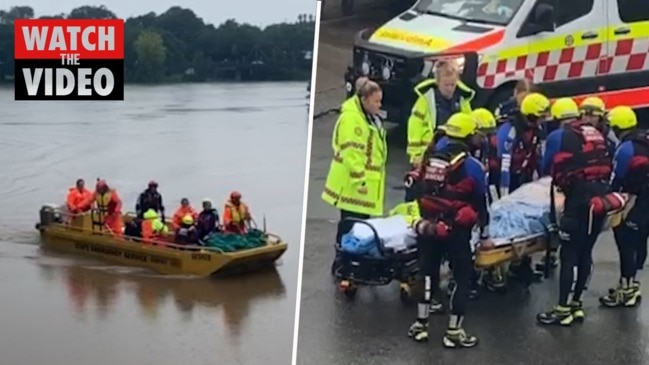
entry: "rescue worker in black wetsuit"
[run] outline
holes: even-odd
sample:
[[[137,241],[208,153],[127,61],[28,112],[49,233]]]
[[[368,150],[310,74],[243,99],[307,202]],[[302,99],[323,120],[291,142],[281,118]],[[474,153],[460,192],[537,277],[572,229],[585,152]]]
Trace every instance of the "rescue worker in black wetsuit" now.
[[[498,187],[499,186],[500,166],[500,161],[497,154],[498,145],[497,140],[497,124],[495,116],[488,109],[480,108],[473,111],[472,115],[477,121],[479,131],[484,138],[484,142],[480,151],[480,155],[472,154],[477,158],[488,168],[488,179],[490,190],[488,191],[489,201],[490,205],[496,199],[500,198]]]
[[[507,195],[524,184],[533,181],[534,177],[538,172],[542,149],[544,124],[550,119],[550,100],[540,93],[529,93],[521,100],[520,109],[499,127],[496,138],[498,145],[498,154],[500,170],[499,180],[500,186],[500,197]],[[525,257],[521,260],[510,263],[509,275],[526,283],[531,282],[534,278],[531,257]]]
[[[606,139],[608,152],[611,157],[614,155],[618,140],[614,133],[610,130],[605,117],[606,111],[605,104],[601,98],[597,97],[588,97],[583,100],[579,107],[581,115],[582,122],[590,124],[600,131]],[[548,134],[560,127],[561,121],[554,119],[550,122],[546,123]],[[549,256],[550,260],[550,267],[557,268],[556,252],[554,248]],[[546,257],[545,255],[536,266],[537,271],[543,271],[545,268],[545,261]],[[552,106],[556,109],[560,108],[561,102],[556,103]]]
[[[137,200],[135,209],[138,218],[143,219],[143,214],[150,209],[154,210],[155,212],[159,214],[162,221],[165,222],[165,215],[164,213],[165,209],[163,203],[163,199],[161,195],[158,191],[158,183],[155,181],[150,181],[146,190],[142,192],[139,196]]]
[[[611,186],[612,191],[629,193],[636,196],[635,203],[621,224],[613,229],[615,239],[618,249],[620,260],[620,277],[618,287],[610,290],[608,294],[600,298],[601,304],[608,307],[635,307],[641,299],[640,285],[638,272],[643,268],[647,255],[647,241],[649,237],[649,216],[646,212],[649,208],[649,133],[645,130],[638,128],[637,116],[631,108],[623,106],[619,106],[610,111],[607,118],[612,130],[621,141],[616,151],[613,164],[614,168]]]
[[[419,300],[417,319],[410,327],[408,334],[414,341],[424,341],[428,339],[428,322],[431,300],[439,288],[440,265],[443,257],[448,256],[452,265],[453,274],[456,284],[450,299],[450,313],[449,323],[443,341],[445,348],[463,348],[476,346],[479,339],[466,333],[462,326],[469,295],[470,277],[473,269],[471,241],[472,227],[479,222],[481,243],[485,248],[494,247],[489,238],[488,224],[489,220],[486,197],[486,179],[484,166],[468,152],[470,141],[477,131],[477,123],[469,114],[457,113],[450,117],[445,127],[449,142],[443,147],[428,150],[425,154],[419,175],[422,183],[422,196],[417,200],[422,218],[413,225],[418,236],[418,262],[424,285],[423,297]]]
[[[415,166],[408,172],[404,178],[405,190],[405,202],[412,202],[419,199],[421,192],[421,186],[420,182],[418,178],[418,174],[420,169],[419,166]],[[444,138],[446,134],[444,128],[437,128],[434,132],[432,141],[427,149],[427,153],[438,144],[438,142]]]
[[[500,160],[497,154],[498,145],[497,138],[497,121],[495,116],[488,109],[482,108],[474,110],[472,114],[478,123],[480,133],[484,136],[485,144],[484,150],[481,162],[488,168],[488,189],[487,193],[489,206],[496,200],[500,198],[499,184],[500,168]],[[503,290],[506,284],[504,274],[505,271],[503,266],[496,266],[485,271],[482,280],[484,287],[490,291],[498,291]]]
[[[199,239],[204,240],[209,234],[220,231],[220,218],[217,210],[213,207],[212,200],[205,198],[202,203],[203,210],[199,213],[196,224],[196,227]]]
[[[619,139],[609,125],[606,116],[606,107],[604,101],[598,97],[589,97],[584,99],[580,105],[580,111],[582,115],[582,120],[594,126],[606,137],[607,141],[608,151],[612,157],[615,153],[619,141]]]
[[[500,160],[501,172],[500,184],[501,188],[501,196],[507,195],[522,185],[532,181],[537,170],[540,160],[543,134],[542,125],[550,118],[550,102],[544,95],[537,93],[530,93],[523,99],[520,110],[506,122],[499,127],[497,135],[498,149],[498,156]]]
[[[560,259],[561,265],[558,304],[550,310],[537,315],[538,322],[547,325],[556,324],[568,326],[577,321],[583,320],[585,315],[581,300],[582,294],[591,274],[592,266],[592,252],[595,243],[602,229],[607,210],[601,201],[608,198],[609,188],[608,184],[612,170],[611,159],[607,152],[606,140],[596,128],[582,121],[577,104],[571,99],[558,99],[553,106],[553,114],[555,119],[561,122],[561,127],[552,132],[548,137],[542,163],[542,173],[552,176],[552,185],[564,194],[564,205],[562,215],[558,224],[558,236],[560,243]],[[573,298],[568,298],[574,285]],[[574,279],[575,266],[577,270],[576,283]]]
[[[467,148],[469,155],[479,160],[484,165],[486,162],[486,157],[488,148],[486,139],[481,129],[481,123],[472,111],[471,116],[474,117],[478,127],[478,133],[473,134],[467,141]],[[404,180],[407,191],[406,196],[406,203],[420,199],[423,193],[423,181],[419,178],[421,170],[421,168],[410,170]],[[426,155],[431,155],[436,150],[440,150],[447,147],[451,140],[446,134],[446,126],[440,126],[435,132],[432,142],[428,147],[426,151]],[[476,270],[472,270],[469,292],[469,299],[472,300],[478,298],[478,293],[480,273]],[[442,302],[435,298],[431,298],[430,313],[438,314],[444,311]],[[450,295],[454,289],[455,283],[453,277],[449,277],[448,290]],[[449,261],[449,267],[452,272],[452,263]],[[445,257],[442,261],[443,264],[449,257]],[[491,116],[494,121],[495,126],[495,117]],[[480,117],[485,118],[484,113]],[[489,125],[489,119],[485,122]]]

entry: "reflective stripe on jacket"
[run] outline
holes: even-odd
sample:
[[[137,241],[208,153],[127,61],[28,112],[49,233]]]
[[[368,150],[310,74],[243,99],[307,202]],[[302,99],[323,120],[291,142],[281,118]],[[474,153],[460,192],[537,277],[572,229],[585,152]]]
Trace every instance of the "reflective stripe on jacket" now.
[[[437,104],[435,98],[435,90],[438,82],[434,79],[428,79],[421,82],[415,86],[414,91],[417,95],[417,99],[414,104],[408,122],[408,136],[407,153],[412,164],[420,160],[426,149],[433,139],[433,134],[437,126],[436,118],[437,110]],[[459,108],[461,112],[468,113],[472,112],[471,104],[476,92],[460,81],[458,81],[457,89],[460,94],[460,103]]]
[[[342,104],[342,112],[334,128],[332,140],[332,145],[334,156],[331,163],[324,190],[321,197],[327,203],[339,209],[357,213],[378,216],[383,215],[386,177],[385,167],[388,149],[385,130],[368,121],[358,96],[353,96]],[[363,194],[359,191],[363,186],[367,189],[367,193]]]

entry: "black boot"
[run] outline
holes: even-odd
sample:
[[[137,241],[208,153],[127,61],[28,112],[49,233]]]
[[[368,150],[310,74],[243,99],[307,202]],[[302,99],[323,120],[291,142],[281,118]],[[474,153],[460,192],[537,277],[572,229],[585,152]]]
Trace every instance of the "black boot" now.
[[[412,339],[417,342],[423,342],[428,340],[428,324],[421,320],[417,319],[410,327],[408,331],[408,336]]]
[[[563,306],[555,306],[552,310],[545,312],[537,314],[537,320],[540,324],[549,325],[553,325],[570,326],[574,322],[574,318],[572,312],[571,307]]]
[[[443,339],[443,343],[446,348],[468,348],[475,347],[478,343],[477,337],[467,334],[463,328],[449,329],[451,328],[447,329]]]

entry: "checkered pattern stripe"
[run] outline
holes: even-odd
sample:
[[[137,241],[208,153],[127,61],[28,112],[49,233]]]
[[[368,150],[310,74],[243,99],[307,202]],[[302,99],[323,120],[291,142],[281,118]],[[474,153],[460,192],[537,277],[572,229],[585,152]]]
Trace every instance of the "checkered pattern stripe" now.
[[[494,88],[507,81],[528,78],[538,83],[558,81],[598,74],[630,72],[649,68],[649,39],[644,38],[640,39],[628,39],[617,41],[612,55],[607,55],[606,43],[591,44],[587,46],[565,48],[559,51],[548,51],[490,62],[485,62],[478,65],[477,82],[480,87],[489,89]]]

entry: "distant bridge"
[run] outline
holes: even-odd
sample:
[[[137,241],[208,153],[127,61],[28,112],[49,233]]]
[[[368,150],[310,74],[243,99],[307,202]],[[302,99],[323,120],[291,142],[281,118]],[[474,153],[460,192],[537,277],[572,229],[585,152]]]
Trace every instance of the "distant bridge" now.
[[[306,67],[310,70],[312,59],[312,50],[307,50],[289,54],[276,48],[271,49],[267,51],[262,51],[259,47],[255,47],[239,60],[226,60],[218,63],[213,70],[213,76],[218,79],[225,78],[232,78],[236,80],[245,79],[245,75],[251,75],[256,71],[260,71],[265,69],[282,68],[297,69],[302,67]]]

